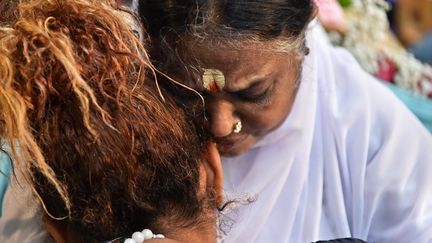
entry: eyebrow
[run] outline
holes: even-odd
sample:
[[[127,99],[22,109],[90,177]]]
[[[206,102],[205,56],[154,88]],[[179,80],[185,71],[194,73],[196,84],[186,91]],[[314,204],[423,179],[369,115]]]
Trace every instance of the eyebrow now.
[[[255,80],[251,82],[246,87],[238,89],[239,90],[229,91],[225,91],[228,93],[232,94],[236,94],[250,91],[251,90],[259,85],[263,82],[267,80],[268,79],[270,75],[265,75],[265,76],[254,78],[256,77],[252,78]]]

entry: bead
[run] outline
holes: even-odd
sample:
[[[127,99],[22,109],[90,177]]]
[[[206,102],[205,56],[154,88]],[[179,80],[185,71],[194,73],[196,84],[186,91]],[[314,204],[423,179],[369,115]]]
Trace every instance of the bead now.
[[[161,239],[165,238],[165,236],[161,234],[157,234],[152,237],[156,239]]]
[[[142,243],[145,239],[144,234],[141,232],[134,232],[132,235],[132,239],[136,241],[138,243]]]
[[[136,241],[130,238],[129,238],[125,240],[124,243],[138,243]]]
[[[142,232],[142,233],[144,236],[144,240],[148,240],[153,238],[153,233],[152,231],[148,229],[144,229]]]

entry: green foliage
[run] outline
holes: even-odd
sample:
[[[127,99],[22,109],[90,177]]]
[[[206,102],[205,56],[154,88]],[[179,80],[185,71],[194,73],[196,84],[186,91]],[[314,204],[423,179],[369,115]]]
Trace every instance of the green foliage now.
[[[338,0],[341,6],[345,8],[345,7],[349,7],[352,3],[352,1],[350,0]]]

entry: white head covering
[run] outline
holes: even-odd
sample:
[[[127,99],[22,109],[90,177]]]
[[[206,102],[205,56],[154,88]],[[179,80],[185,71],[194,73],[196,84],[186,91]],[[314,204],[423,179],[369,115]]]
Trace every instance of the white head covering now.
[[[244,198],[244,195],[251,195],[257,200],[247,205],[241,205],[227,212],[220,223],[224,242],[278,242],[301,243],[335,238],[354,237],[373,242],[432,242],[432,186],[432,154],[427,150],[432,149],[432,137],[410,112],[383,86],[361,69],[353,58],[344,50],[333,48],[311,31],[308,35],[308,45],[311,50],[303,65],[302,81],[292,110],[282,126],[266,136],[250,150],[240,156],[223,159],[225,186],[228,199]]]

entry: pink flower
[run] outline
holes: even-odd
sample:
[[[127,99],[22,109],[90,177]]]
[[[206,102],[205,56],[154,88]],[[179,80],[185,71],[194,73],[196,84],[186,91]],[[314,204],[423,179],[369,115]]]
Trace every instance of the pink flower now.
[[[375,75],[378,79],[386,81],[392,83],[394,83],[394,77],[397,71],[397,67],[395,63],[387,57],[385,56],[381,56],[378,61],[379,66],[378,70]]]
[[[318,17],[320,21],[323,25],[326,28],[331,30],[342,31],[345,29],[345,20],[343,11],[341,7],[336,0],[315,0],[315,2],[318,7],[319,12],[318,13]]]

